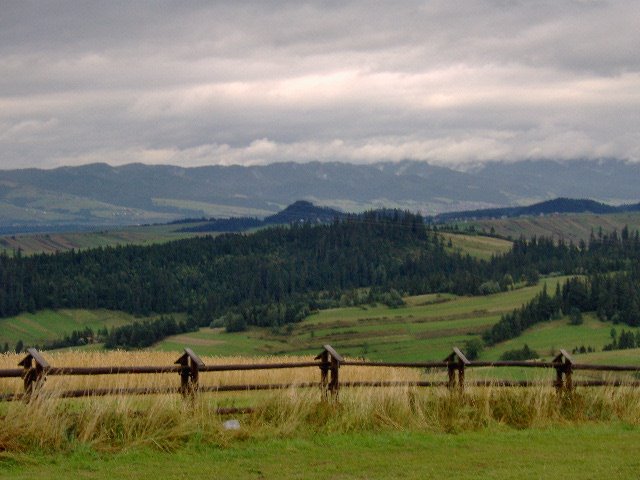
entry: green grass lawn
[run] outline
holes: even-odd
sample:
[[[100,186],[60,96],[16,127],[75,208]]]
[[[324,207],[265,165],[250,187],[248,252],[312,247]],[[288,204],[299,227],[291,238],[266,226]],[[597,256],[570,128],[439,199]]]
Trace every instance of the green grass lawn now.
[[[313,479],[327,478],[344,479],[524,479],[626,479],[637,478],[640,465],[638,450],[640,431],[637,427],[617,423],[520,430],[495,428],[456,434],[390,431],[243,440],[241,431],[224,446],[205,444],[195,440],[188,446],[171,453],[148,449],[135,448],[116,454],[98,453],[81,444],[72,452],[52,455],[0,454],[0,477],[9,479],[64,478],[93,479],[121,478],[126,479]]]

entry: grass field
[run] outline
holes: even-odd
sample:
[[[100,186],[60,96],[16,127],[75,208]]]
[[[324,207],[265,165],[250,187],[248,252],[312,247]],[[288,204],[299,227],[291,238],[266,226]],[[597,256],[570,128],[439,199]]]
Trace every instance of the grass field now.
[[[479,235],[468,235],[462,234],[440,233],[444,238],[447,245],[450,243],[449,250],[471,255],[473,257],[488,260],[491,256],[508,252],[512,247],[512,242],[496,238]]]
[[[483,231],[490,232],[493,227],[497,235],[516,239],[522,236],[526,238],[536,237],[552,237],[557,240],[562,239],[576,243],[581,240],[588,241],[591,231],[597,233],[600,228],[605,232],[621,231],[626,224],[631,231],[640,230],[640,212],[630,212],[632,213],[609,214],[556,214],[541,216],[526,216],[513,218],[482,220],[459,224],[463,228],[469,228],[472,224],[477,231]]]
[[[24,313],[17,316],[0,319],[0,343],[8,342],[12,348],[18,340],[22,340],[26,345],[33,344],[41,344],[58,339],[75,330],[81,330],[86,327],[91,327],[94,331],[105,327],[110,328],[132,323],[136,320],[134,316],[123,312],[106,310],[64,309],[58,311],[47,310],[34,313]]]
[[[316,355],[324,344],[330,344],[345,356],[390,361],[418,361],[441,360],[450,353],[453,345],[463,349],[466,341],[478,337],[499,320],[501,315],[521,306],[537,294],[546,282],[548,291],[554,291],[556,283],[564,281],[566,277],[546,278],[538,285],[487,296],[467,297],[448,294],[431,294],[406,298],[406,307],[390,308],[383,305],[339,308],[320,311],[311,315],[289,329],[284,327],[278,329],[251,327],[246,332],[226,333],[223,329],[205,327],[197,331],[169,337],[151,348],[158,351],[178,352],[188,346],[202,356]],[[639,331],[630,327],[600,321],[590,314],[585,314],[583,325],[570,326],[567,318],[538,324],[518,337],[487,348],[480,355],[480,360],[497,360],[506,350],[519,349],[525,344],[537,351],[542,358],[549,359],[562,348],[571,352],[574,348],[582,346],[594,348],[597,352],[575,356],[579,362],[590,363],[637,364],[640,360],[639,351],[634,349],[615,352],[602,352],[602,347],[611,342],[610,332],[612,328]],[[7,342],[11,348],[20,339],[27,344],[42,344],[88,326],[94,329],[128,324],[140,319],[126,313],[101,310],[59,310],[25,314],[0,320],[0,344]],[[521,374],[510,370],[499,374],[508,373],[507,378],[521,378]],[[609,360],[600,363],[601,357]]]
[[[139,245],[148,245],[186,238],[198,235],[194,233],[182,233],[174,231],[186,225],[151,225],[147,226],[135,226],[88,232],[49,233],[37,234],[20,234],[0,237],[0,250],[12,254],[20,248],[25,256],[37,253],[50,253],[66,251],[73,249],[79,250],[102,247],[134,244]]]
[[[145,448],[129,450],[118,454],[101,454],[81,445],[67,453],[41,456],[0,454],[0,476],[17,480],[39,478],[62,479],[71,477],[81,479],[197,479],[316,479],[320,478],[351,479],[513,479],[553,479],[562,478],[599,479],[636,479],[640,463],[637,453],[640,430],[636,427],[620,424],[608,424],[521,430],[490,429],[485,431],[448,434],[390,431],[343,434],[328,434],[287,438],[269,438],[231,442],[223,446],[196,441],[185,447],[170,453]]]
[[[548,291],[554,291],[556,283],[565,281],[566,276],[545,279],[540,285],[487,296],[475,297],[458,297],[448,294],[423,295],[407,298],[407,307],[391,308],[382,305],[343,308],[324,310],[309,316],[290,331],[275,332],[270,329],[254,327],[245,332],[226,333],[219,329],[203,328],[198,331],[168,338],[155,347],[161,350],[179,351],[183,346],[190,346],[196,351],[209,355],[241,354],[246,355],[287,354],[315,354],[323,344],[331,344],[338,352],[354,357],[361,356],[376,360],[401,361],[434,360],[441,359],[450,353],[452,346],[462,346],[464,341],[475,337],[498,321],[501,315],[521,306],[539,292],[546,281]],[[590,322],[583,326],[573,327],[577,337],[589,331]],[[609,330],[603,327],[601,343],[608,339]],[[581,345],[572,336],[568,348]],[[557,348],[566,346],[555,343]],[[565,325],[558,321],[558,326]]]

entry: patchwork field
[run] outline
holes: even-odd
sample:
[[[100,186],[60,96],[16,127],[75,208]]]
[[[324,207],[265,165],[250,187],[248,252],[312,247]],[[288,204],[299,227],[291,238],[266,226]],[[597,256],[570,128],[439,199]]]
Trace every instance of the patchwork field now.
[[[4,251],[11,255],[19,249],[26,255],[41,253],[52,253],[71,250],[72,249],[79,250],[102,247],[134,244],[139,245],[149,245],[187,238],[198,234],[192,233],[182,233],[174,231],[184,225],[150,225],[148,226],[135,226],[108,230],[85,232],[52,233],[32,234],[20,234],[5,236],[0,236],[0,252]]]
[[[155,347],[162,350],[179,350],[186,345],[203,354],[212,355],[244,354],[248,355],[283,354],[315,354],[323,344],[331,344],[340,353],[351,356],[360,356],[375,360],[402,361],[433,360],[445,358],[453,346],[462,346],[466,340],[474,338],[499,320],[502,314],[509,312],[527,302],[540,291],[545,282],[549,291],[553,291],[557,283],[565,281],[566,277],[547,278],[539,285],[487,296],[475,297],[459,297],[448,294],[435,294],[407,298],[406,307],[394,308],[379,305],[331,309],[312,314],[289,331],[284,327],[278,330],[254,327],[245,332],[227,333],[221,329],[203,328],[196,332],[170,337]],[[586,322],[583,326],[575,327],[562,337],[563,344],[550,341],[544,352],[545,356],[551,346],[572,348],[583,343],[582,337],[586,333],[592,334],[592,323]],[[591,341],[593,346],[606,344],[611,326],[604,324],[597,332],[598,338]],[[554,326],[563,327],[568,321],[557,321]]]
[[[462,234],[440,233],[444,238],[449,250],[471,255],[473,257],[488,260],[494,255],[508,252],[512,247],[512,242],[507,240],[479,235],[468,235]]]
[[[12,348],[18,340],[22,340],[26,345],[33,344],[39,344],[58,339],[75,330],[81,330],[88,326],[95,331],[105,327],[110,328],[132,323],[137,319],[133,316],[124,312],[105,310],[67,309],[63,309],[55,311],[49,310],[32,313],[24,313],[17,316],[0,319],[0,343],[8,342]]]
[[[562,239],[576,243],[581,240],[588,241],[591,231],[597,233],[600,228],[605,232],[621,231],[626,224],[631,232],[640,229],[640,212],[630,212],[632,213],[610,214],[556,214],[541,216],[526,216],[514,218],[479,220],[460,224],[461,228],[465,229],[472,226],[478,231],[490,232],[493,227],[496,234],[505,237],[516,239],[522,236],[526,238],[539,237],[552,237],[557,240]]]
[[[202,356],[229,356],[316,355],[324,344],[330,344],[343,355],[373,360],[402,361],[440,360],[450,353],[453,346],[464,347],[466,341],[476,338],[499,320],[500,316],[529,301],[546,284],[549,291],[554,291],[556,283],[564,281],[566,277],[544,278],[539,285],[487,296],[461,297],[449,294],[432,294],[406,298],[406,307],[392,308],[381,305],[329,309],[312,314],[300,323],[288,327],[272,328],[251,327],[245,332],[227,333],[221,328],[202,328],[198,331],[169,337],[154,346],[152,350],[177,352],[188,346]],[[571,352],[574,348],[591,347],[596,352],[574,355],[577,361],[589,363],[636,364],[640,361],[640,349],[602,352],[602,347],[611,342],[610,329],[638,331],[639,329],[601,321],[586,313],[583,325],[570,326],[567,318],[538,324],[518,337],[487,348],[479,354],[481,360],[496,360],[507,350],[520,349],[526,344],[543,358],[549,359],[562,348]],[[19,339],[28,344],[47,342],[88,326],[95,330],[129,324],[140,319],[126,313],[101,310],[59,310],[25,314],[0,320],[0,344],[7,342],[12,348]],[[524,373],[510,370],[497,373],[506,378],[523,378]],[[79,348],[101,349],[99,344]]]

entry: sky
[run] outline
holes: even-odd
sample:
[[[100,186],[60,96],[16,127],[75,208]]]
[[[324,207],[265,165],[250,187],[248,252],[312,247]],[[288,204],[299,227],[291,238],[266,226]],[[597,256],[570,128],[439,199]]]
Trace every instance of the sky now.
[[[342,161],[364,163],[412,159],[461,168],[490,160],[617,158],[640,162],[640,1],[557,0],[397,1],[283,1],[231,2],[58,1],[0,0],[0,168],[51,167],[99,162],[115,165],[136,162],[190,166],[221,164],[261,164],[279,161]]]

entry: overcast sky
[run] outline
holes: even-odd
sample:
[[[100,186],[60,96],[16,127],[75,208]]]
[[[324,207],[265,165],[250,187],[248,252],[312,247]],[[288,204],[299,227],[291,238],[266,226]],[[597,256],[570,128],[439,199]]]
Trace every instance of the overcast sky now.
[[[165,163],[187,166],[214,164],[251,164],[281,161],[341,160],[360,163],[411,158],[444,165],[457,165],[489,160],[517,160],[527,158],[590,158],[617,157],[640,162],[640,1],[531,0],[387,2],[357,1],[315,2],[157,2],[128,1],[62,2],[0,0],[0,168],[39,167],[105,162],[115,165],[132,162]]]

